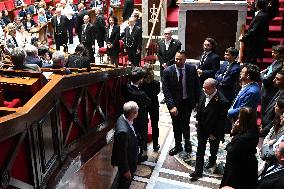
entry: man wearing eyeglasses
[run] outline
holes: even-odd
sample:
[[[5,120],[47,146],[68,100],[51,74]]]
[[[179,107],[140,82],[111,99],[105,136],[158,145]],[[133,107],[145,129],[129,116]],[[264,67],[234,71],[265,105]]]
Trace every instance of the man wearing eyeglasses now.
[[[171,29],[167,28],[164,31],[164,40],[159,42],[158,45],[158,51],[157,53],[158,59],[160,63],[160,72],[161,80],[163,76],[163,72],[165,68],[174,64],[175,62],[175,53],[181,49],[181,43],[179,40],[175,39],[172,38],[172,33]],[[160,103],[165,103],[165,100],[164,100]]]

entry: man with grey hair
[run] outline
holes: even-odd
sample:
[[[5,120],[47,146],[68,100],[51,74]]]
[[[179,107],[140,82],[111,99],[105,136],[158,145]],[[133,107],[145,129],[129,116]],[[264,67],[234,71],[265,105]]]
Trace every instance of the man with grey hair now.
[[[60,50],[60,46],[64,46],[67,47],[67,29],[68,25],[67,25],[69,21],[67,17],[66,16],[61,14],[62,8],[56,8],[55,15],[52,17],[51,22],[54,29],[54,38],[56,46],[56,50]]]
[[[55,51],[52,55],[52,60],[53,64],[50,66],[46,68],[59,69],[64,69],[64,74],[68,74],[67,75],[71,73],[71,71],[67,68],[65,66],[66,63],[65,56],[64,52],[60,51]]]
[[[40,69],[38,65],[32,64],[25,64],[26,53],[24,49],[20,47],[15,47],[11,52],[11,60],[13,64],[13,67],[11,67],[8,69],[15,70],[33,71],[40,71]]]
[[[208,169],[212,167],[216,164],[217,157],[217,153],[219,148],[219,143],[224,140],[225,129],[224,127],[226,122],[227,116],[227,111],[230,105],[228,101],[217,89],[217,82],[214,78],[209,78],[204,81],[203,87],[203,91],[201,94],[197,110],[197,114],[196,118],[198,122],[196,125],[197,129],[198,147],[197,146],[196,160],[195,171],[189,175],[192,177],[190,181],[195,181],[202,177],[204,161],[204,157],[206,148],[207,141],[209,138],[210,148],[210,155],[209,160],[205,166]]]
[[[40,67],[42,67],[42,62],[38,55],[38,48],[30,44],[26,44],[25,46],[26,56],[27,54],[25,61],[26,59],[26,64],[35,64],[39,66]]]
[[[119,177],[118,188],[129,188],[133,177],[133,174],[136,170],[137,166],[138,144],[137,136],[133,126],[133,120],[137,117],[139,108],[136,102],[132,101],[129,101],[124,104],[123,109],[123,114],[119,117],[117,121],[115,130],[113,147],[112,151],[111,164],[118,167]]]

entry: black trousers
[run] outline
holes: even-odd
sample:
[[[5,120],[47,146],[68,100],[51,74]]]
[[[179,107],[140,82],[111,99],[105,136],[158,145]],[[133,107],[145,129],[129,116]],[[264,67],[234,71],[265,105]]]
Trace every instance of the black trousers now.
[[[151,121],[152,133],[153,145],[157,145],[158,144],[159,130],[158,126],[159,116],[159,104],[155,105],[152,105],[151,109],[150,107],[149,109],[149,113]],[[158,101],[157,103],[159,103]]]
[[[131,179],[125,179],[127,178],[123,177],[123,173],[125,172],[122,172],[119,168],[119,176],[118,185],[117,189],[128,189],[130,187],[133,177],[133,173],[131,173],[132,177]]]
[[[94,49],[92,48],[92,44],[86,43],[83,42],[83,44],[88,51],[89,58],[92,64],[93,63],[95,62],[94,53]]]
[[[70,21],[68,18],[67,27],[68,35],[68,39],[70,44],[73,44],[73,24],[74,26],[73,21],[73,17]]]
[[[66,45],[67,47],[67,34],[63,33],[64,34],[54,34],[54,38],[56,46],[56,50],[60,50],[60,46]]]
[[[139,65],[140,67],[141,53],[137,54],[137,48],[127,48],[128,58],[129,62],[133,63],[131,64],[138,67]]]
[[[202,173],[203,171],[204,161],[204,157],[206,149],[207,140],[209,139],[209,135],[207,134],[203,134],[198,132],[197,135],[198,140],[198,144],[196,156],[196,162],[195,171]],[[217,159],[217,155],[219,147],[220,140],[216,139],[214,140],[209,140],[210,146],[210,156],[209,161],[211,162],[215,162]]]
[[[140,157],[147,146],[148,132],[148,119],[147,114],[143,114],[141,117],[141,115],[134,119],[133,125],[135,129],[135,130],[139,136],[138,139],[139,139],[138,143],[140,150],[139,155]]]
[[[187,98],[186,100],[182,100],[177,106],[178,114],[177,116],[173,116],[171,115],[173,127],[174,136],[175,140],[175,146],[177,147],[181,147],[182,138],[182,134],[185,140],[185,143],[189,143],[190,141],[190,128],[189,126],[191,113],[192,111],[192,107]]]

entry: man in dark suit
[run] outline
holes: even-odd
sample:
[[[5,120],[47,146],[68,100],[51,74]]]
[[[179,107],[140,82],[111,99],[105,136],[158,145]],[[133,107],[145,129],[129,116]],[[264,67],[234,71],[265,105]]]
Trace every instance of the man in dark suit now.
[[[257,63],[257,59],[260,59],[262,62],[264,52],[264,48],[267,40],[268,39],[269,29],[269,22],[277,15],[278,11],[279,4],[278,0],[270,0],[269,5],[267,0],[257,0],[255,5],[256,11],[257,9],[257,14],[253,19],[250,24],[248,29],[244,36],[241,36],[239,40],[244,43],[245,49],[244,56],[244,60],[245,62],[249,62],[255,64]]]
[[[224,56],[225,60],[215,75],[215,78],[218,82],[218,90],[225,96],[228,101],[232,103],[232,102],[236,95],[239,78],[240,70],[240,65],[236,60],[236,59],[238,55],[238,50],[232,47],[230,47],[226,49],[225,54]]]
[[[136,171],[137,165],[138,146],[137,135],[134,129],[133,124],[134,119],[138,116],[138,107],[137,103],[133,101],[129,101],[124,104],[123,109],[123,115],[120,116],[117,121],[115,130],[113,147],[112,151],[111,164],[118,167],[119,176],[118,187],[120,189],[124,189],[129,188],[133,177],[133,173]]]
[[[196,126],[197,127],[198,145],[197,149],[195,170],[191,175],[191,181],[195,181],[202,177],[204,161],[204,157],[206,148],[207,141],[209,138],[210,148],[210,156],[209,160],[205,166],[206,169],[213,167],[216,163],[219,146],[220,141],[224,140],[224,136],[225,130],[224,128],[227,116],[227,111],[229,107],[229,103],[225,97],[217,89],[217,82],[214,78],[209,78],[204,81],[203,87],[203,91],[201,94],[197,111],[197,115],[196,118],[198,122]]]
[[[84,23],[84,19],[83,21],[84,16],[88,14],[88,12],[89,11],[85,10],[84,4],[80,3],[78,6],[78,12],[79,10],[77,17],[76,29],[78,34],[79,42],[83,42],[81,40],[82,26]]]
[[[123,22],[124,22],[130,18],[134,10],[134,0],[126,0],[124,1],[123,12],[122,16],[123,18]]]
[[[146,154],[147,152],[147,147],[148,125],[148,113],[147,109],[151,103],[151,99],[148,97],[146,93],[139,88],[139,86],[142,82],[145,75],[145,71],[140,67],[136,67],[131,71],[130,82],[126,87],[126,91],[125,97],[126,101],[133,101],[137,103],[139,107],[139,113],[137,117],[134,121],[133,125],[138,136],[140,149],[138,157],[138,162],[142,162],[147,160],[148,158]]]
[[[203,44],[203,49],[204,51],[199,63],[198,66],[197,72],[199,77],[200,77],[200,81],[201,85],[202,85],[204,81],[208,78],[214,78],[217,71],[219,70],[220,66],[220,56],[215,53],[217,45],[216,41],[212,38],[208,38],[210,37],[206,38]]]
[[[176,52],[180,50],[181,48],[181,42],[178,40],[172,38],[172,33],[171,29],[167,28],[164,30],[164,34],[165,40],[161,41],[158,42],[158,50],[157,54],[159,62],[160,62],[160,74],[162,79],[162,75],[165,68],[174,64],[175,62],[175,58]]]
[[[232,120],[235,120],[239,114],[240,108],[245,107],[249,107],[256,112],[258,103],[259,103],[260,99],[260,90],[259,86],[257,82],[260,81],[260,70],[257,65],[249,64],[244,64],[242,67],[240,75],[240,79],[242,87],[235,99],[233,103],[228,111],[228,118]]]
[[[268,189],[266,188],[273,189],[280,189],[284,188],[284,181],[283,183],[284,175],[284,141],[281,141],[276,147],[275,151],[275,155],[278,160],[278,163],[269,167],[262,172],[259,176],[257,184],[256,189]]]
[[[92,62],[96,61],[94,59],[95,39],[95,37],[94,35],[95,31],[94,26],[90,23],[90,19],[89,15],[85,15],[83,19],[84,20],[84,24],[82,25],[81,32],[82,30],[81,37],[81,41],[82,43],[88,51],[91,62]]]
[[[135,66],[139,66],[140,64],[141,55],[142,43],[142,30],[140,27],[136,26],[135,25],[135,19],[134,17],[130,17],[129,20],[129,26],[126,27],[124,33],[124,38],[125,50],[127,51],[129,62],[129,64],[131,64]]]
[[[262,120],[262,128],[260,132],[260,136],[265,137],[268,133],[273,125],[273,121],[276,114],[275,115],[275,110],[274,110],[277,99],[281,96],[284,96],[284,70],[280,70],[276,75],[273,81],[274,85],[278,90],[278,91],[271,100],[267,106],[263,113]]]
[[[163,77],[163,83],[162,87],[163,91],[166,101],[167,106],[171,115],[173,127],[175,142],[175,147],[169,151],[169,155],[173,156],[182,151],[183,151],[182,142],[182,135],[183,135],[185,142],[184,148],[187,153],[191,153],[192,147],[190,140],[190,129],[189,125],[191,112],[195,107],[199,100],[199,96],[200,90],[198,78],[197,73],[195,66],[189,64],[185,64],[186,58],[185,51],[178,51],[175,56],[175,65],[171,65],[164,70]]]
[[[99,48],[104,47],[104,43],[106,31],[106,28],[104,15],[101,8],[100,9],[99,7],[95,9],[96,13],[96,18],[94,23],[93,24],[95,28],[96,38]]]
[[[263,85],[262,83],[261,94],[261,99],[262,117],[264,113],[264,111],[267,107],[269,103],[275,94],[277,93],[278,89],[275,85],[274,87],[273,81],[277,73],[277,72],[281,70],[283,66],[284,56],[284,46],[282,45],[272,46],[272,56],[274,60],[272,64],[265,69],[266,70],[261,71],[261,78]]]
[[[56,46],[56,50],[60,50],[60,46],[64,46],[64,44],[66,48],[67,46],[67,26],[68,18],[66,16],[62,15],[61,14],[61,8],[56,8],[56,15],[52,17],[52,18],[51,22],[54,29],[54,38]]]

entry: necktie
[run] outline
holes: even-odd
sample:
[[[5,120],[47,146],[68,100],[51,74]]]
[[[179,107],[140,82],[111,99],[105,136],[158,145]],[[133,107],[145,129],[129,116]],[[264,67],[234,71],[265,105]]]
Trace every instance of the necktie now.
[[[183,96],[183,86],[182,82],[183,78],[183,74],[182,69],[179,69],[179,82],[178,80],[179,86],[179,91],[181,95],[181,99]]]
[[[15,37],[12,37],[13,40],[16,47],[18,47],[18,44]]]
[[[207,53],[204,53],[200,61],[200,65],[204,65],[203,64],[207,57]]]

